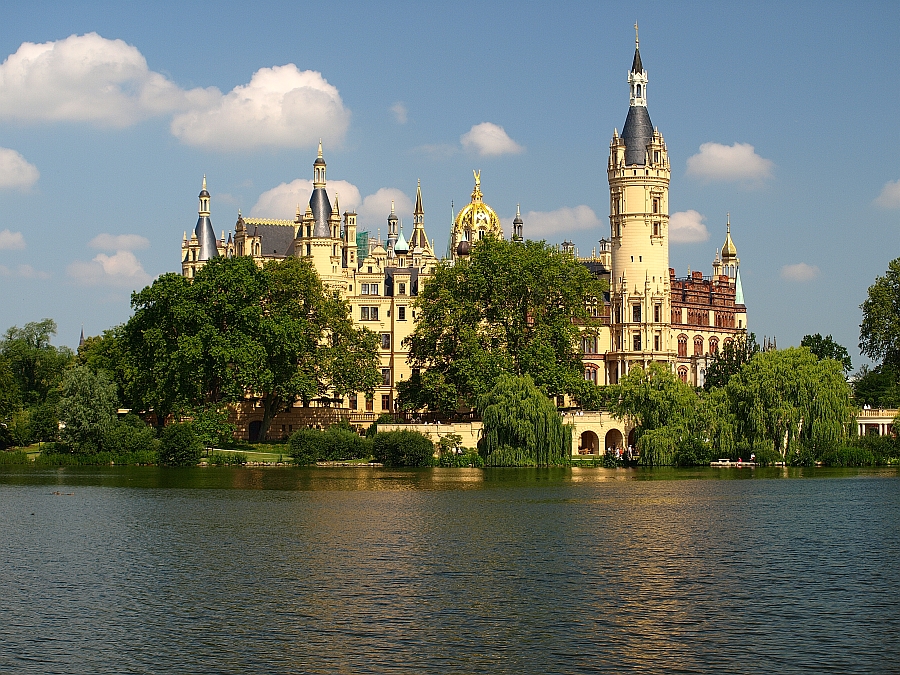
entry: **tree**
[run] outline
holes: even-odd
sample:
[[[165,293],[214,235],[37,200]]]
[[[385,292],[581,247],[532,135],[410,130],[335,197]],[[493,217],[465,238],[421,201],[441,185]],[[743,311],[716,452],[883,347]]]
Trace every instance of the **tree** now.
[[[433,465],[434,444],[428,437],[418,432],[407,430],[397,430],[399,431],[380,432],[376,434],[372,441],[374,458],[386,466],[395,467],[425,467]]]
[[[273,416],[299,399],[306,401],[329,394],[340,397],[352,391],[370,391],[379,381],[376,335],[367,329],[354,327],[349,317],[349,306],[334,292],[325,290],[309,260],[299,258],[271,261],[260,269],[250,257],[214,258],[198,271],[192,282],[177,275],[164,275],[131,299],[136,311],[123,330],[131,396],[145,408],[154,408],[160,421],[181,409],[194,409],[257,395],[264,410],[260,437],[265,438]]]
[[[814,453],[820,453],[833,448],[838,442],[847,438],[848,429],[854,409],[850,400],[850,391],[840,363],[831,359],[819,360],[805,347],[759,353],[729,380],[726,390],[737,426],[737,436],[752,444],[765,442],[786,461],[792,460],[802,447]]]
[[[859,348],[862,353],[875,361],[889,364],[895,368],[900,368],[900,257],[891,261],[884,276],[877,277],[874,284],[869,287],[867,298],[860,306],[863,314],[863,319],[860,325],[860,337]]]
[[[651,363],[647,370],[635,365],[618,384],[608,386],[605,391],[606,407],[617,419],[630,419],[635,425],[637,430],[636,437],[642,463],[649,465],[670,465],[676,463],[676,452],[691,448],[701,436],[701,420],[706,419],[699,414],[699,398],[692,388],[678,379],[668,366],[660,363]]]
[[[510,242],[489,238],[478,242],[469,258],[438,266],[433,277],[424,286],[415,304],[419,318],[414,333],[408,338],[409,362],[419,372],[398,386],[402,406],[408,409],[430,409],[448,414],[461,408],[473,409],[478,397],[488,393],[501,375],[529,376],[549,396],[568,394],[578,399],[586,395],[579,332],[598,325],[589,308],[602,298],[604,286],[569,254],[558,252],[543,242]]]
[[[571,447],[571,429],[565,426],[556,407],[536,385],[530,375],[515,376],[505,374],[500,376],[492,389],[487,393],[480,396],[477,402],[477,409],[483,420],[483,436],[479,443],[479,451],[488,466],[547,466],[568,464]]]
[[[123,324],[106,330],[99,336],[89,336],[85,338],[83,343],[79,345],[74,361],[76,365],[85,365],[95,371],[104,370],[116,385],[119,401],[122,407],[132,407],[127,394],[129,373],[123,351]]]
[[[707,391],[725,386],[732,375],[738,372],[743,365],[751,360],[755,354],[760,353],[760,348],[756,341],[754,332],[742,336],[736,340],[725,343],[720,351],[715,354],[707,367],[704,379],[704,387]]]
[[[800,346],[809,348],[812,353],[819,359],[832,359],[841,364],[845,373],[849,373],[852,369],[852,362],[846,348],[835,342],[830,334],[823,338],[819,333],[812,335],[805,335],[801,341]]]
[[[191,423],[187,422],[169,424],[162,432],[160,439],[159,460],[161,464],[173,466],[194,466],[199,462],[203,448],[203,444],[195,434]]]
[[[886,363],[871,368],[865,363],[851,380],[851,385],[854,399],[857,405],[861,407],[865,405],[882,408],[892,408],[900,406],[900,373],[892,364]]]
[[[115,386],[103,371],[95,372],[85,366],[75,366],[67,372],[62,384],[62,395],[58,404],[58,416],[63,425],[60,432],[61,440],[77,453],[89,453],[101,451],[104,436],[116,423],[117,400]]]
[[[55,348],[50,343],[50,338],[58,332],[55,322],[49,318],[38,322],[31,322],[20,328],[14,326],[8,329],[0,343],[0,356],[5,360],[15,382],[23,405],[28,407],[45,402],[49,394],[57,387],[63,374],[73,357],[72,351],[66,347]]]

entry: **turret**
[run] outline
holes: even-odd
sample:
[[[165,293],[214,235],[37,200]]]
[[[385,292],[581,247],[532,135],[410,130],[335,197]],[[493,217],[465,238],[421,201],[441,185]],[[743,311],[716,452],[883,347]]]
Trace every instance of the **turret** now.
[[[511,241],[520,242],[524,240],[523,235],[523,222],[521,218],[519,204],[517,204],[517,212],[513,222]]]
[[[210,194],[207,190],[206,176],[204,174],[201,191],[199,197],[198,220],[194,232],[198,242],[197,262],[204,262],[218,256],[218,249],[215,235],[210,218]]]

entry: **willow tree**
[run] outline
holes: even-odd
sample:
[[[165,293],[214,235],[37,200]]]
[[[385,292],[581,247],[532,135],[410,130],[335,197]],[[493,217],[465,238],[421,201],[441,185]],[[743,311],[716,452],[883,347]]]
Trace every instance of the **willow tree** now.
[[[847,436],[854,409],[851,403],[849,386],[844,376],[842,364],[832,359],[819,360],[805,347],[759,353],[728,381],[726,391],[737,426],[737,436],[751,444],[766,443],[786,461],[790,461],[803,446],[817,455],[832,448]]]
[[[568,463],[571,450],[571,429],[564,424],[555,405],[536,385],[529,375],[521,376],[501,375],[491,390],[477,398],[477,408],[483,419],[483,435],[479,445],[479,451],[485,461],[485,466],[544,466],[563,465]]]
[[[470,257],[438,266],[433,277],[425,283],[415,304],[418,317],[415,331],[407,340],[414,377],[398,386],[403,407],[448,412],[474,407],[478,397],[489,392],[499,377],[528,375],[549,396],[567,394],[580,401],[589,398],[591,383],[585,383],[580,343],[581,331],[594,329],[600,325],[593,310],[605,287],[571,255],[555,250],[543,242],[509,242],[490,238],[477,242]]]

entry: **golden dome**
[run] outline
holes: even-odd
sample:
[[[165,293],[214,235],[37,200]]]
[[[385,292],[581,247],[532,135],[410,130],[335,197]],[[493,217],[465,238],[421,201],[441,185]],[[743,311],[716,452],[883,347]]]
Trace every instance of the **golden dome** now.
[[[727,230],[725,242],[721,250],[721,254],[723,261],[730,258],[737,258],[737,251],[730,234],[730,215],[727,222]]]
[[[470,242],[475,242],[487,236],[492,235],[499,238],[503,238],[503,229],[496,212],[489,206],[483,202],[483,197],[480,186],[480,171],[474,171],[475,184],[471,197],[471,202],[459,211],[454,221],[452,234],[454,241],[454,246],[465,238]]]

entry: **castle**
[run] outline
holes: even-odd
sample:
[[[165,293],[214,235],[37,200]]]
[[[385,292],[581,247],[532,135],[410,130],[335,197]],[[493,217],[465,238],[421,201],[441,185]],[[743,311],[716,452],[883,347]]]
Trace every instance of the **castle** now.
[[[669,203],[670,166],[664,137],[651,123],[647,105],[648,76],[642,65],[637,37],[629,76],[630,106],[621,134],[613,131],[608,163],[610,233],[589,258],[578,258],[595,275],[609,282],[609,296],[601,311],[601,330],[582,339],[584,378],[600,385],[617,383],[635,363],[645,367],[654,362],[668,364],[682,381],[701,387],[708,359],[727,343],[745,334],[747,323],[737,252],[727,220],[725,244],[717,251],[709,277],[696,270],[681,278],[669,265]],[[351,395],[342,402],[352,421],[365,422],[396,408],[396,384],[412,375],[403,341],[414,330],[416,315],[413,302],[440,260],[426,234],[421,185],[417,185],[412,232],[407,240],[393,207],[387,218],[387,240],[379,241],[357,231],[356,212],[341,213],[337,194],[332,201],[327,192],[326,168],[321,141],[313,167],[313,190],[304,212],[298,207],[293,221],[238,217],[233,233],[216,239],[210,218],[210,197],[204,176],[197,224],[191,237],[182,241],[182,274],[190,278],[211,257],[247,255],[261,264],[266,260],[297,256],[309,257],[326,287],[335,289],[350,303],[353,320],[379,334],[382,382],[373,395]],[[452,225],[447,263],[467,254],[486,236],[504,237],[499,217],[483,198],[479,171],[469,203],[456,214]],[[517,209],[510,237],[522,241],[524,224]],[[281,424],[285,433],[294,426]],[[575,252],[567,241],[563,248]],[[271,430],[277,434],[278,418]]]

